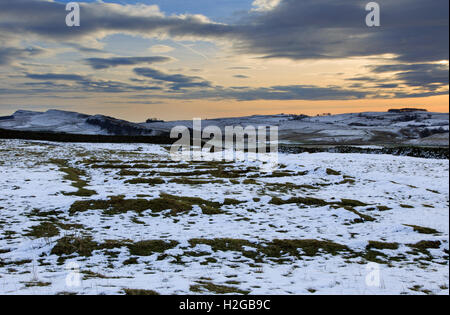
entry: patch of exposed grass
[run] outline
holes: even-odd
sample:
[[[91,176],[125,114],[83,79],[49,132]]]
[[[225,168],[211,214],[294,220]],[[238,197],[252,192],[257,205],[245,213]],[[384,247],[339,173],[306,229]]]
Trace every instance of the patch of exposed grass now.
[[[172,214],[176,214],[182,212],[186,212],[192,209],[192,204],[186,202],[182,202],[172,198],[163,197],[151,200],[143,199],[126,199],[122,196],[115,196],[108,200],[89,200],[77,201],[73,203],[69,211],[71,215],[80,212],[91,210],[103,210],[105,214],[109,214],[111,215],[125,213],[129,211],[134,211],[138,213],[148,210],[152,210],[154,212],[160,212],[166,210],[172,210]]]
[[[206,215],[215,215],[222,214],[226,213],[226,212],[216,207],[214,207],[206,205],[200,205],[201,209],[202,209],[202,213]]]
[[[153,186],[154,185],[158,185],[165,184],[165,182],[163,179],[159,178],[135,178],[133,179],[132,179],[125,181],[125,183],[130,184],[148,184]]]
[[[423,227],[415,225],[406,225],[405,223],[405,227],[406,226],[413,228],[414,231],[421,234],[440,234],[440,232],[436,230],[431,228]]]
[[[345,206],[344,209],[355,214],[360,217],[357,219],[353,220],[353,223],[358,223],[371,222],[376,221],[376,219],[368,215],[363,214],[352,207],[348,206]]]
[[[326,170],[327,175],[336,176],[342,175],[341,174],[341,172],[333,170],[334,169],[328,168]]]
[[[41,222],[39,225],[31,227],[30,231],[29,232],[25,234],[25,236],[35,238],[53,237],[59,235],[59,230],[53,223],[49,222]]]
[[[369,241],[368,245],[366,247],[367,250],[375,249],[382,250],[386,249],[391,250],[396,250],[399,248],[399,244],[397,243],[391,243],[375,241]]]
[[[135,289],[123,289],[123,291],[125,295],[138,296],[150,296],[161,295],[155,291],[151,290]]]
[[[343,207],[349,206],[347,207],[362,207],[367,206],[369,205],[365,203],[357,200],[349,199],[341,199],[341,202],[338,204]]]
[[[86,173],[82,170],[75,168],[69,166],[67,160],[57,159],[50,159],[50,163],[58,165],[61,171],[67,174],[63,177],[64,179],[72,182],[71,186],[72,186],[78,189],[76,192],[64,193],[65,195],[70,196],[89,197],[98,193],[96,192],[85,188],[88,183],[86,180],[82,180],[81,177],[86,177]]]
[[[441,242],[439,241],[428,241],[424,240],[414,244],[408,244],[406,245],[417,250],[424,253],[428,253],[428,249],[439,249],[441,245]]]
[[[51,251],[51,255],[52,254],[59,256],[66,255],[70,255],[76,253],[82,256],[91,256],[94,250],[98,249],[98,243],[93,241],[91,237],[66,236],[58,240],[56,244]]]
[[[134,265],[138,264],[138,258],[136,257],[132,257],[128,259],[124,261],[123,260],[123,265]]]
[[[299,185],[292,183],[287,182],[289,183],[266,183],[264,187],[271,191],[278,191],[284,193],[288,193],[289,191],[303,189],[312,190],[316,190],[320,189],[318,187],[306,184]]]
[[[193,205],[206,206],[219,209],[222,205],[220,203],[208,201],[198,197],[185,197],[166,194],[161,194],[159,198],[150,200],[144,199],[125,199],[124,196],[116,196],[110,197],[110,200],[89,200],[77,201],[73,203],[69,211],[71,215],[80,212],[91,210],[103,210],[104,213],[111,215],[125,213],[129,211],[134,211],[138,213],[148,210],[157,213],[167,210],[171,210],[170,215],[174,216],[192,210]]]
[[[288,254],[295,257],[299,257],[303,255],[299,251],[300,248],[306,256],[315,256],[320,251],[333,255],[337,255],[339,253],[344,251],[351,252],[347,246],[343,245],[331,241],[327,241],[308,239],[303,240],[274,240],[267,245],[268,246],[262,248],[262,250],[267,256],[274,257],[280,257],[285,254]]]
[[[271,201],[268,203],[276,205],[293,204],[300,204],[314,206],[322,207],[330,204],[327,201],[320,199],[309,197],[293,197],[289,199],[285,200],[282,199],[277,197],[273,197]]]
[[[337,184],[341,184],[339,185],[347,184],[355,184],[356,182],[356,180],[355,179],[347,178],[342,181]]]
[[[190,286],[190,290],[191,292],[200,293],[206,291],[212,292],[216,294],[237,294],[246,295],[250,293],[250,291],[248,291],[242,290],[236,287],[231,286],[219,285],[210,282],[204,281],[198,281],[197,284],[193,285]]]
[[[219,167],[221,168],[219,168],[215,170],[211,170],[209,173],[211,176],[219,178],[239,178],[243,176],[249,172],[250,171],[246,169],[244,170],[237,170],[233,169],[229,170]]]
[[[214,184],[222,184],[225,182],[222,180],[200,179],[193,179],[182,177],[184,178],[178,178],[170,180],[169,182],[172,183],[184,185],[195,185]]]
[[[408,209],[411,209],[415,207],[410,205],[405,204],[401,204],[400,207]]]
[[[35,287],[46,287],[51,285],[51,283],[49,282],[33,281],[29,281],[31,282],[24,282],[26,288]]]
[[[246,203],[246,201],[242,201],[230,198],[225,198],[224,203],[223,201],[223,205],[237,205],[241,204]]]
[[[150,165],[146,164],[133,164],[135,165],[129,164],[95,164],[90,166],[92,167],[90,168],[97,169],[153,169],[154,167]]]
[[[80,272],[83,274],[83,280],[96,279],[120,279],[120,277],[114,277],[106,276],[102,274],[94,272],[90,270],[84,270]]]
[[[139,176],[140,174],[140,172],[139,171],[135,171],[123,169],[121,171],[117,173],[117,175],[122,176]]]
[[[146,241],[142,241],[127,245],[129,249],[131,255],[138,256],[149,256],[155,253],[161,253],[169,249],[176,247],[179,243],[175,241],[150,240]]]
[[[330,241],[312,240],[274,240],[271,242],[264,244],[259,244],[253,243],[247,240],[237,239],[192,239],[188,241],[192,247],[200,244],[205,245],[209,245],[214,252],[221,251],[229,251],[240,252],[244,257],[259,261],[264,257],[277,258],[287,255],[294,257],[309,256],[314,256],[320,252],[336,255],[341,252],[352,252],[349,248],[344,245],[338,244]],[[302,254],[299,250],[303,250]]]
[[[193,239],[189,240],[190,246],[194,247],[201,244],[211,246],[213,251],[232,251],[243,252],[243,246],[250,247],[255,247],[255,245],[249,241],[245,240],[225,238],[221,239],[217,238],[218,239]]]

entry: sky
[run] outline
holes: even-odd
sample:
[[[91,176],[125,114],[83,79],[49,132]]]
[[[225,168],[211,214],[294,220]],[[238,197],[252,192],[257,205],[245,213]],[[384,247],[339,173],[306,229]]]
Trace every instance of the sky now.
[[[418,107],[440,112],[449,112],[449,0],[379,0],[381,26],[371,27],[366,26],[366,0],[203,0],[80,1],[80,27],[67,27],[66,22],[66,1],[34,0],[0,0],[0,115],[9,115],[18,109],[42,111],[56,109],[107,115],[138,122],[153,117],[168,120],[243,116],[257,114],[309,114],[384,111],[391,108]]]

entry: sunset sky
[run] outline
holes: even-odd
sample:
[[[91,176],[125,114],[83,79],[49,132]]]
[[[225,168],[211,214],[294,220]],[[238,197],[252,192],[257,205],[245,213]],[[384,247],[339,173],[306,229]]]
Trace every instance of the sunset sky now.
[[[382,111],[395,107],[420,107],[433,111],[448,112],[449,108],[449,0],[378,0],[381,10],[381,27],[368,27],[365,22],[367,0],[190,0],[92,1],[79,1],[81,8],[81,27],[66,27],[65,1],[25,0],[0,0],[0,115],[8,115],[18,109],[33,110],[61,109],[92,114],[103,114],[134,121],[143,121],[151,116],[167,120],[240,116],[256,114],[301,113],[307,114]]]

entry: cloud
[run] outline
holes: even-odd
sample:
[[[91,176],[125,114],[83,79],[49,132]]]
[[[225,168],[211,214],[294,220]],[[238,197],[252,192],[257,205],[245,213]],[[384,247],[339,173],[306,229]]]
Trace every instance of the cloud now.
[[[31,79],[40,80],[50,80],[77,81],[82,81],[86,79],[85,77],[80,75],[74,74],[58,74],[52,73],[42,74],[38,74],[26,73],[26,77]]]
[[[244,75],[237,74],[237,75],[232,76],[235,78],[241,79],[245,79],[250,78],[248,76]]]
[[[51,1],[35,0],[17,0],[13,1],[0,1],[0,31],[26,35],[36,35],[42,38],[63,41],[71,41],[82,38],[103,38],[108,35],[118,33],[140,34],[144,36],[154,36],[167,35],[173,37],[188,37],[197,36],[212,38],[230,31],[229,27],[222,24],[212,22],[202,15],[180,15],[166,16],[160,12],[157,6],[140,4],[132,5],[124,5],[104,2],[80,3],[81,27],[71,27],[65,26],[65,4]]]
[[[254,0],[252,4],[253,7],[255,7],[251,10],[255,11],[260,12],[272,10],[274,8],[279,4],[281,0]]]
[[[445,0],[424,1],[420,0],[377,0],[381,8],[381,27],[368,28],[365,24],[365,7],[367,0],[346,0],[342,1],[328,0],[283,0],[277,7],[263,14],[254,15],[245,25],[237,26],[239,30],[237,34],[240,39],[235,46],[239,51],[261,55],[265,58],[286,58],[295,60],[308,59],[335,58],[343,58],[357,56],[369,56],[391,54],[403,62],[416,62],[448,60],[448,37],[449,31],[448,16],[449,2]]]
[[[168,74],[158,70],[150,68],[135,68],[134,71],[137,75],[153,79],[158,81],[162,81],[171,83],[170,88],[173,90],[180,90],[185,88],[204,87],[202,88],[211,87],[211,83],[198,76],[188,76],[181,74]]]
[[[390,74],[392,80],[399,81],[404,84],[411,87],[419,87],[434,90],[438,88],[448,86],[449,82],[449,68],[448,64],[421,63],[417,64],[397,64],[381,65],[370,67],[371,71],[376,74]]]
[[[174,49],[173,47],[165,45],[155,45],[150,48],[150,50],[151,52],[156,53],[167,53],[173,51]]]
[[[282,100],[345,100],[362,99],[366,97],[369,93],[359,91],[343,89],[334,87],[324,87],[300,85],[288,85],[286,86],[277,86],[256,88],[246,87],[235,87],[231,88],[215,87],[211,89],[192,90],[181,93],[175,93],[167,95],[164,97],[179,99],[195,99],[232,100],[244,101],[267,100],[281,101]]]
[[[50,93],[85,92],[108,93],[120,93],[142,91],[150,91],[161,90],[161,87],[147,85],[134,85],[123,82],[110,80],[99,80],[93,79],[88,76],[76,74],[44,73],[46,74],[25,73],[25,78],[41,81],[35,83],[25,82],[23,85],[28,87],[33,86],[38,86],[38,88],[26,91],[28,93]],[[12,90],[8,93],[20,93],[20,90]],[[57,83],[60,81],[71,83],[69,84],[65,84]]]
[[[150,57],[126,57],[104,58],[89,58],[85,60],[92,68],[97,70],[120,66],[136,65],[145,63],[149,64],[158,63],[168,62],[172,60],[172,58],[161,56],[154,56]]]
[[[85,37],[103,38],[109,34],[118,33],[138,34],[153,37],[167,36],[173,38],[193,38],[199,40],[220,40],[232,43],[237,52],[256,55],[266,58],[286,58],[294,60],[332,58],[344,58],[358,56],[392,55],[401,62],[423,62],[448,60],[449,32],[449,0],[424,1],[420,0],[377,0],[381,8],[381,27],[368,28],[365,24],[367,0],[282,0],[275,6],[271,7],[277,1],[254,1],[255,6],[272,8],[262,12],[250,13],[234,24],[230,25],[216,23],[201,15],[177,15],[165,16],[155,6],[137,5],[123,5],[108,3],[81,3],[82,25],[78,28],[67,28],[64,23],[64,4],[55,2],[32,0],[0,1],[0,31],[23,35],[32,34],[49,39],[58,40],[72,40]]]
[[[25,58],[31,57],[37,55],[41,54],[45,51],[40,48],[35,47],[25,48],[7,47],[3,46],[1,47],[0,48],[0,65],[8,65],[12,63],[13,61],[18,60],[22,60]]]

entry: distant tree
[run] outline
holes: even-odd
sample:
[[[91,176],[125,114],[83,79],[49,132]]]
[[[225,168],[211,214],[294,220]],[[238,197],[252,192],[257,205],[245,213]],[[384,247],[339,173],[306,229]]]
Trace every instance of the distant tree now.
[[[150,118],[146,120],[146,123],[153,123],[160,122],[164,122],[164,120],[161,120],[157,118]]]

